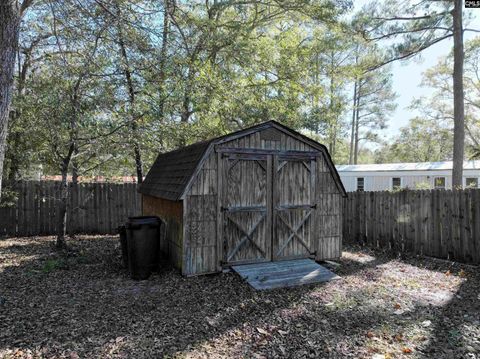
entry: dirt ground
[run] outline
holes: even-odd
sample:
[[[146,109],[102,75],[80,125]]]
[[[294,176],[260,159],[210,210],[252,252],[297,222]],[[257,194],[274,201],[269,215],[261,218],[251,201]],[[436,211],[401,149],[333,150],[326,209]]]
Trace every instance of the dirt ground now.
[[[65,258],[53,251],[53,237],[0,239],[0,358],[260,358],[471,358],[480,358],[480,268],[422,258],[402,258],[358,248],[345,248],[344,256],[333,269],[342,279],[324,284],[261,292],[254,291],[236,275],[231,273],[183,279],[175,270],[167,269],[145,281],[137,282],[130,280],[121,265],[118,238],[82,236],[68,242],[74,253]]]

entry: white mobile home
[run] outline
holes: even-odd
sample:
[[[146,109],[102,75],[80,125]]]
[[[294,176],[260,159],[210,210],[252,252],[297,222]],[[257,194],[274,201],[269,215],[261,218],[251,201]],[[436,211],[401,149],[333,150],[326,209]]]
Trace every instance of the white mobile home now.
[[[378,164],[354,165],[340,165],[336,167],[346,191],[376,191],[393,190],[397,188],[424,189],[430,188],[445,189],[451,189],[452,177],[452,161],[446,161],[442,162],[404,163]],[[464,161],[463,183],[464,187],[479,188],[480,174],[480,161]]]

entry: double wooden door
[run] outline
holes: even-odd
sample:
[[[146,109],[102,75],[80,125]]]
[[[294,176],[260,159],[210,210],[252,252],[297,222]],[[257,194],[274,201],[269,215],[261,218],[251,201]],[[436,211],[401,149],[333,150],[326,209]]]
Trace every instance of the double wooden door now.
[[[310,257],[314,252],[313,240],[314,212],[317,206],[314,202],[315,194],[315,156],[311,154],[266,154],[222,153],[219,161],[222,186],[220,191],[221,233],[223,249],[223,263],[228,265],[235,264]]]

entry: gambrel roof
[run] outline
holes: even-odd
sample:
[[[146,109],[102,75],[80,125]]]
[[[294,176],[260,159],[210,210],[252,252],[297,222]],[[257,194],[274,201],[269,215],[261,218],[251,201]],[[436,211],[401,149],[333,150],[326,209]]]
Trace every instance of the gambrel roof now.
[[[170,152],[159,154],[138,191],[143,194],[175,201],[182,200],[184,195],[188,190],[193,178],[202,165],[203,161],[213,150],[216,144],[228,141],[245,136],[254,132],[264,130],[268,128],[274,128],[307,144],[321,151],[324,155],[339,191],[346,197],[346,192],[329,154],[325,146],[300,133],[289,128],[275,121],[270,121],[231,133],[223,136],[200,142]]]

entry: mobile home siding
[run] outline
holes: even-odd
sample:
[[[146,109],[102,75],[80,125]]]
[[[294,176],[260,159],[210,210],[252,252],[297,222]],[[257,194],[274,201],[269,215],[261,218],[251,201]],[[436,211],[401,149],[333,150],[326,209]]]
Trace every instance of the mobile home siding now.
[[[357,190],[356,181],[358,177],[363,177],[365,182],[365,191],[379,191],[392,190],[392,178],[397,177],[401,178],[402,184],[401,188],[416,189],[434,189],[434,179],[437,177],[445,177],[445,189],[451,189],[452,183],[451,172],[444,172],[437,172],[426,174],[417,174],[397,172],[388,173],[382,172],[381,174],[369,173],[345,173],[339,172],[343,184],[347,192],[352,192]],[[469,173],[469,171],[464,171],[463,181],[465,186],[466,178],[480,178],[480,174],[477,171]]]
[[[392,178],[401,178],[402,183],[401,187],[411,189],[423,189],[434,188],[434,182],[437,177],[445,177],[445,189],[451,189],[452,185],[452,161],[446,161],[443,162],[403,163],[377,164],[355,165],[342,165],[336,166],[343,184],[347,192],[357,191],[357,178],[364,178],[364,191],[379,191],[392,190]],[[480,179],[480,161],[464,161],[463,184],[465,187],[467,178],[475,178]]]

